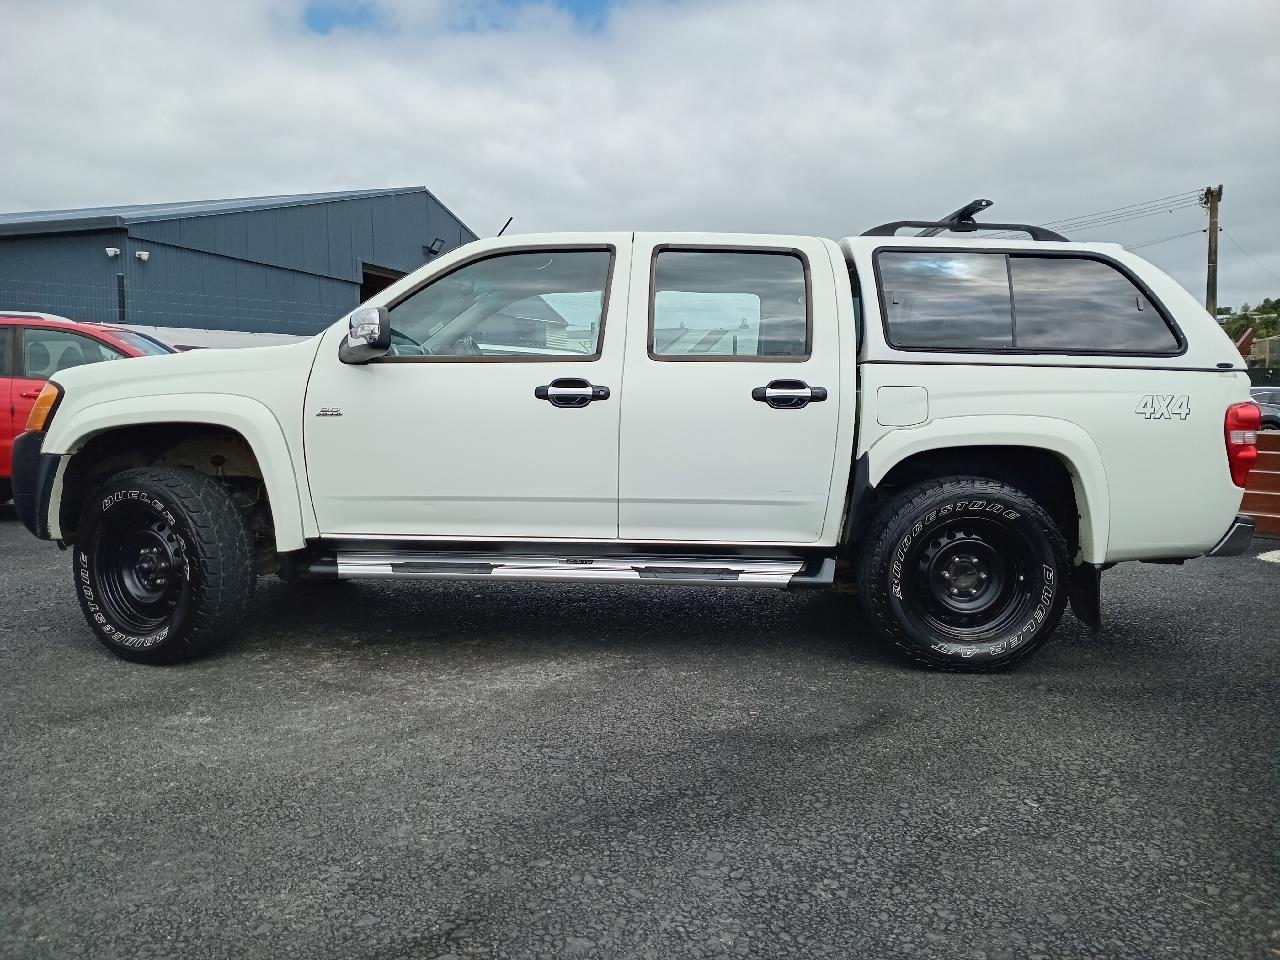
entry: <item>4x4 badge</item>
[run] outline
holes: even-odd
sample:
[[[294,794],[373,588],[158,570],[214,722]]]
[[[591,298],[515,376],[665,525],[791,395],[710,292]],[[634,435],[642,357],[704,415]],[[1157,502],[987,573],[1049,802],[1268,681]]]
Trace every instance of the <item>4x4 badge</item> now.
[[[342,416],[341,408],[335,407],[321,407],[315,416],[320,417],[338,417]]]
[[[1190,416],[1191,412],[1189,395],[1144,395],[1135,409],[1135,413],[1148,419],[1170,419],[1175,417],[1185,420]]]

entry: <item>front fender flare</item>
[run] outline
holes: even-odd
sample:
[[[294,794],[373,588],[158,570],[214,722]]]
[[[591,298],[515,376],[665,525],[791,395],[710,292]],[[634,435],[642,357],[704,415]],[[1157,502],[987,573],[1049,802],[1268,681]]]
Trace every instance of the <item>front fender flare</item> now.
[[[911,456],[933,450],[975,446],[1022,446],[1047,450],[1062,460],[1070,474],[1080,515],[1079,541],[1082,560],[1087,563],[1105,563],[1109,531],[1109,486],[1102,458],[1092,438],[1078,425],[1070,421],[1050,417],[1009,415],[976,415],[935,419],[920,427],[893,430],[876,440],[868,450],[868,479],[871,486],[877,486],[894,466]]]
[[[249,444],[262,471],[274,523],[277,549],[282,552],[300,549],[305,545],[302,506],[293,457],[281,425],[268,407],[256,399],[231,394],[177,394],[171,395],[136,397],[106,401],[57,414],[42,447],[43,452],[65,455],[76,453],[90,439],[111,429],[149,424],[190,423],[224,427],[240,434]]]

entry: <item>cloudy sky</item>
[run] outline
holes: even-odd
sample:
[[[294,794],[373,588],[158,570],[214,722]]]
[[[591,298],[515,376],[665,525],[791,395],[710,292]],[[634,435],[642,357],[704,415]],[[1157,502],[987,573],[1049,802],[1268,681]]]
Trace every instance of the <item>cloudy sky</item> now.
[[[0,0],[0,33],[8,38],[0,65],[0,211],[425,184],[482,236],[514,215],[516,231],[595,228],[740,230],[845,236],[886,220],[938,216],[979,195],[997,201],[990,216],[1043,223],[1133,205],[1225,183],[1220,304],[1280,295],[1280,5],[1273,0],[1211,2],[859,2],[839,0],[204,0]],[[1070,231],[1077,238],[1152,244],[1140,251],[1203,297],[1205,216],[1197,205],[1173,200],[1144,216]]]

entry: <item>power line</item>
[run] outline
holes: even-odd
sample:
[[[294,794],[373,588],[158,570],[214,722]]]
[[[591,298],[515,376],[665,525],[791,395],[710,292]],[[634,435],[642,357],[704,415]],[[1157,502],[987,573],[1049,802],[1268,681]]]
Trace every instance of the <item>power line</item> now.
[[[1199,206],[1198,202],[1169,207],[1164,207],[1146,212],[1091,222],[1049,227],[1056,230],[1076,233],[1143,219],[1150,217]],[[1017,237],[1020,233],[1010,232],[999,232],[985,236],[996,239],[1005,239]]]
[[[1132,214],[1070,224],[1057,228],[1076,231],[1093,229],[1104,226],[1109,226],[1124,222],[1128,222],[1175,211],[1200,206],[1198,200],[1175,205],[1171,205]]]
[[[1183,193],[1127,205],[1040,224],[1046,227],[1059,230],[1087,230],[1103,226],[1108,226],[1200,205],[1201,191],[1189,191]],[[1003,239],[1019,235],[1009,232],[997,232],[987,236],[992,239]]]
[[[1075,216],[1043,224],[1045,226],[1062,226],[1084,220],[1089,220],[1114,214],[1122,214],[1127,211],[1136,211],[1140,208],[1147,208],[1182,202],[1189,200],[1199,201],[1200,191],[1190,191],[1115,208]]]
[[[1166,242],[1172,240],[1207,232],[1205,228],[1185,232],[1162,238],[1127,246],[1127,249],[1134,250],[1149,246]]]
[[[1261,269],[1274,279],[1280,282],[1280,277],[1273,273],[1259,261],[1223,228],[1222,232],[1226,235],[1237,248],[1247,256]]]

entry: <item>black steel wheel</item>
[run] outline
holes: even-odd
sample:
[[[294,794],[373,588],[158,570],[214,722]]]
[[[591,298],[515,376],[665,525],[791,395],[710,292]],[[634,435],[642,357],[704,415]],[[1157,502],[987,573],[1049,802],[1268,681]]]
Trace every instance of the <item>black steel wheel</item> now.
[[[102,520],[100,536],[95,540],[93,562],[89,565],[90,577],[106,615],[131,634],[151,634],[163,627],[170,618],[180,615],[191,597],[190,571],[184,543],[174,528],[150,509],[126,502]]]
[[[1042,507],[1028,495],[1008,485],[981,478],[959,477],[931,481],[903,490],[886,503],[871,526],[859,564],[859,583],[866,610],[878,629],[915,660],[952,670],[989,670],[1007,666],[1034,651],[1055,628],[1067,598],[1066,579],[1069,570],[1065,539]]]
[[[83,612],[98,638],[116,655],[141,662],[162,663],[193,658],[215,648],[233,636],[247,609],[256,581],[253,553],[244,520],[224,486],[215,479],[190,470],[149,468],[124,471],[107,480],[91,498],[78,530],[73,559],[77,591]]]

